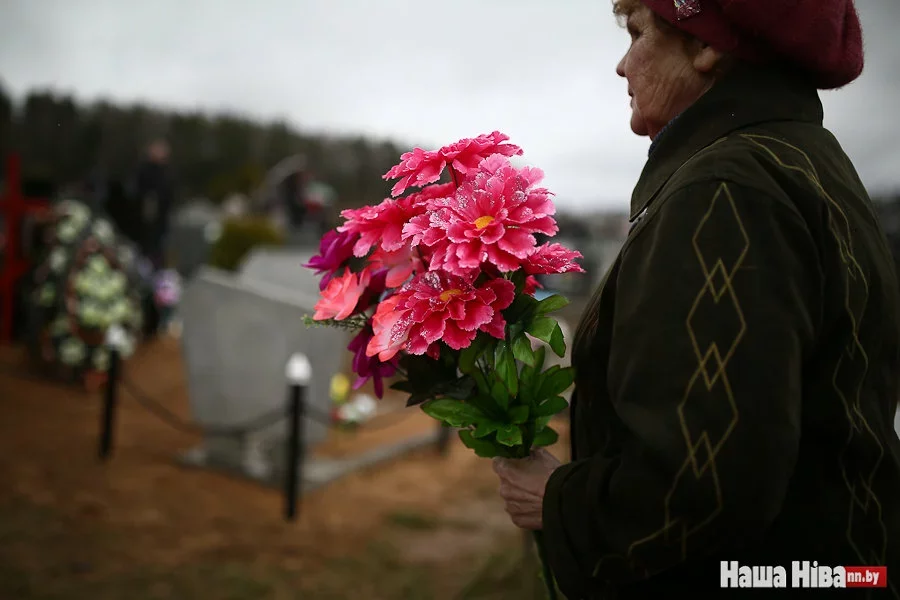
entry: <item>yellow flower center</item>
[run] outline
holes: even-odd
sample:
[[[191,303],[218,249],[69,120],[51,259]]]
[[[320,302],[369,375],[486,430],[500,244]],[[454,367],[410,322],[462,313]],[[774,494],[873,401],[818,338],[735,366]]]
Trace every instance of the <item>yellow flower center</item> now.
[[[442,292],[439,297],[442,302],[448,302],[452,298],[461,294],[462,294],[462,290],[458,289],[452,289]]]
[[[493,216],[482,216],[475,220],[474,224],[477,230],[482,229],[486,227],[495,220]]]

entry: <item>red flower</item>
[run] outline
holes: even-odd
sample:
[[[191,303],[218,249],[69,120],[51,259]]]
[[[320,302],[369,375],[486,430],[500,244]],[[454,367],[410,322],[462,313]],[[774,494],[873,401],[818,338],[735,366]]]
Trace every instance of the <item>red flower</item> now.
[[[404,198],[389,198],[374,206],[367,206],[357,209],[345,209],[341,214],[347,221],[336,230],[349,234],[355,234],[359,236],[353,248],[353,254],[358,257],[366,256],[373,247],[378,246],[389,252],[398,250],[403,247],[402,231],[404,224],[425,210],[425,203],[412,195]]]
[[[401,155],[401,162],[389,170],[382,178],[387,179],[401,179],[392,187],[391,196],[398,196],[411,186],[420,187],[438,181],[446,165],[450,163],[452,170],[464,177],[486,157],[496,153],[505,156],[522,155],[522,149],[512,144],[504,143],[510,138],[506,135],[496,131],[490,134],[483,134],[473,138],[464,138],[437,151],[428,151],[418,148]],[[455,182],[456,175],[452,174]]]
[[[417,276],[399,292],[380,305],[373,320],[375,335],[367,350],[369,356],[378,355],[382,361],[390,360],[401,348],[410,354],[421,355],[429,351],[440,340],[455,351],[468,347],[480,330],[501,340],[504,336],[506,323],[501,312],[511,304],[515,295],[515,286],[507,279],[491,279],[478,288],[465,279],[448,273],[431,271]],[[389,306],[383,307],[389,301]]]
[[[427,204],[425,212],[414,218],[404,228],[404,236],[411,239],[413,244],[421,243],[432,248],[433,253],[429,269],[443,269],[460,276],[466,276],[486,263],[494,265],[502,272],[516,271],[536,248],[535,232],[553,236],[559,228],[552,216],[555,212],[550,192],[544,188],[536,187],[543,177],[543,172],[534,168],[515,169],[504,155],[495,154],[483,160],[476,173],[461,185],[453,197],[431,199]]]
[[[526,272],[531,275],[540,274],[559,274],[573,272],[584,273],[584,269],[574,261],[583,257],[581,253],[568,249],[557,243],[548,243],[538,247],[523,265]]]
[[[526,277],[524,288],[523,290],[525,294],[532,296],[535,294],[538,289],[543,289],[543,285],[533,276],[530,275]]]

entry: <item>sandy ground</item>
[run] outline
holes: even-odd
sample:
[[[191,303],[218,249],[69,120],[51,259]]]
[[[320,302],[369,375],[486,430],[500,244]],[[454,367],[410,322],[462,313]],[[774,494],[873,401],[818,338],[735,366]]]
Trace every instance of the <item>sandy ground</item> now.
[[[487,460],[479,459],[455,440],[447,457],[428,448],[366,472],[359,472],[304,497],[298,522],[283,522],[280,492],[221,474],[177,466],[175,456],[198,442],[198,436],[175,430],[125,394],[120,405],[113,458],[105,464],[96,458],[101,394],[34,379],[19,348],[0,348],[0,516],[0,595],[0,599],[51,598],[204,598],[389,598],[524,597],[521,591],[507,595],[497,590],[459,595],[462,589],[490,559],[513,564],[487,568],[495,574],[513,568],[522,538],[508,520],[496,494],[496,481]],[[142,348],[126,367],[130,378],[152,397],[186,420],[188,402],[177,341],[163,338]],[[376,431],[335,432],[319,453],[342,456],[404,434],[427,431],[434,423],[414,407],[407,415],[383,417]]]

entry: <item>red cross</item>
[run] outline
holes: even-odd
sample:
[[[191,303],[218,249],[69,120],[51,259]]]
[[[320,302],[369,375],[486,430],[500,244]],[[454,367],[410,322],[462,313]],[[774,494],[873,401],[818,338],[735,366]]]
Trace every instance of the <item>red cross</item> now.
[[[0,272],[0,342],[12,342],[12,336],[15,292],[18,281],[27,273],[30,266],[28,259],[21,254],[21,242],[22,222],[26,216],[44,213],[49,210],[49,200],[41,198],[26,198],[22,195],[21,184],[21,168],[19,155],[12,154],[7,157],[5,184],[3,192],[0,196],[0,212],[5,222],[5,241],[6,247]]]

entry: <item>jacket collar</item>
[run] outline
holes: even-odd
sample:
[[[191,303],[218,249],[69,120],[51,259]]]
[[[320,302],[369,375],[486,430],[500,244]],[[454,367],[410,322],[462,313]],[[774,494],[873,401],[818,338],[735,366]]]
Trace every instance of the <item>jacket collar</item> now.
[[[823,124],[823,108],[816,89],[795,74],[765,68],[742,65],[733,69],[690,107],[669,123],[653,142],[650,155],[632,195],[629,221],[633,221],[646,209],[663,186],[676,171],[695,154],[710,144],[736,130],[763,123],[778,121],[796,121]]]

